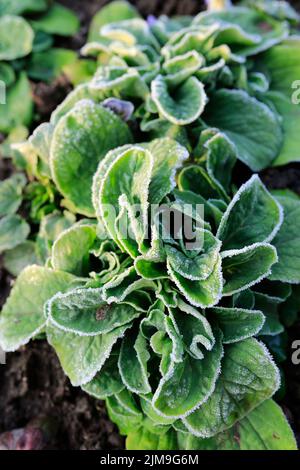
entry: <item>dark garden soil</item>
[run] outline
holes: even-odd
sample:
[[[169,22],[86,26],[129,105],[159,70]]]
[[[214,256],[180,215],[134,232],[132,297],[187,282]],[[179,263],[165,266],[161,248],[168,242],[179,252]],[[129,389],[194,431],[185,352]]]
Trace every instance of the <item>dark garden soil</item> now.
[[[124,449],[124,439],[120,437],[114,425],[109,421],[103,403],[92,398],[78,388],[73,388],[62,371],[54,351],[45,341],[40,340],[7,355],[7,365],[0,365],[0,434],[13,429],[34,426],[51,427],[52,433],[45,433],[43,439],[39,441],[37,448],[60,449]],[[284,366],[287,385],[286,395],[281,404],[299,440],[300,434],[300,366],[293,366],[289,357]],[[32,88],[39,121],[47,120],[52,111],[69,91],[70,87],[66,80],[60,79],[49,86],[42,83],[33,84]],[[176,14],[195,14],[203,8],[204,2],[197,0],[132,0],[143,15]],[[78,15],[83,26],[78,34],[73,38],[60,40],[57,45],[77,50],[84,44],[90,19],[99,8],[108,2],[104,0],[60,0],[61,3],[73,9]],[[300,194],[300,164],[291,164],[283,168],[275,168],[264,171],[261,176],[267,186],[276,189],[288,187]],[[0,259],[0,308],[9,292],[12,279],[4,270]],[[0,181],[13,172],[10,161],[0,158]],[[241,183],[249,177],[248,170],[240,163],[235,172],[236,183]],[[290,329],[289,333],[290,342],[300,338],[300,323]],[[22,440],[17,443],[21,448],[27,445]],[[292,3],[300,9],[300,0]]]

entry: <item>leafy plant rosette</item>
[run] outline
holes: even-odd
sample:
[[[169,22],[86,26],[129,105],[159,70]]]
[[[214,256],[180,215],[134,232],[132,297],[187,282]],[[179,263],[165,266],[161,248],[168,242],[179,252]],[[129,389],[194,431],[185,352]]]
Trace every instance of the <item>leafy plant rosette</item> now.
[[[124,41],[124,23],[104,29],[111,32],[101,53],[101,61],[110,61],[109,69],[101,65],[93,81],[75,89],[52,115],[51,121],[40,126],[25,144],[18,146],[30,174],[54,192],[53,212],[43,216],[37,232],[30,234],[30,241],[36,260],[34,265],[20,244],[5,253],[6,268],[19,275],[0,316],[0,345],[6,351],[13,351],[40,335],[46,335],[72,384],[105,401],[111,419],[127,437],[127,449],[297,449],[294,436],[280,408],[271,398],[280,391],[280,371],[266,346],[278,360],[285,326],[293,323],[299,309],[299,261],[298,257],[300,200],[291,191],[268,192],[256,173],[238,189],[233,183],[232,172],[237,160],[254,153],[264,167],[264,149],[275,150],[272,143],[282,124],[275,109],[231,85],[220,96],[231,101],[221,115],[230,121],[230,128],[196,119],[193,123],[173,122],[156,107],[141,65],[118,69],[120,62],[119,49],[111,55],[111,41]],[[143,20],[133,21],[133,34],[126,22],[126,50],[130,53],[131,42],[138,50],[128,58],[157,49],[163,31],[166,45],[177,41],[176,25],[185,22],[202,37],[209,50],[221,47],[225,39],[234,51],[220,69],[227,74],[242,66],[236,38],[258,58],[283,38],[277,32],[288,24],[276,18],[278,11],[272,2],[274,16],[270,17],[262,8],[229,10],[233,17],[238,13],[238,27],[225,21],[223,38],[206,37],[208,27],[190,19],[158,19],[151,28]],[[203,108],[207,108],[217,95],[217,78],[198,86],[199,79],[193,75],[180,99],[184,111],[195,104],[200,91]],[[107,18],[111,23],[117,11],[127,23],[136,12],[126,4],[118,2],[103,9],[97,17],[97,24]],[[253,22],[257,24],[257,14],[276,28],[268,38],[253,32]],[[189,31],[185,31],[181,39],[183,43],[190,41]],[[142,127],[146,120],[151,123],[151,134]],[[116,75],[102,77],[103,70],[115,71]],[[145,110],[156,109],[149,121]],[[221,112],[221,106],[215,104],[213,116]],[[190,47],[199,53],[193,37]],[[177,105],[170,108],[177,114]],[[261,116],[263,124],[256,126]],[[243,130],[234,126],[244,124]],[[222,29],[218,21],[218,35]]]
[[[30,80],[46,82],[50,82],[64,73],[72,83],[76,84],[93,74],[89,70],[93,70],[93,62],[85,60],[79,60],[75,51],[70,50],[56,46],[55,41],[57,37],[66,37],[75,35],[79,29],[79,21],[76,15],[70,10],[55,2],[46,0],[0,0],[0,81],[1,85],[0,126],[0,133],[10,134],[9,142],[18,141],[27,137],[26,130],[31,124],[33,117],[33,101],[31,93]]]

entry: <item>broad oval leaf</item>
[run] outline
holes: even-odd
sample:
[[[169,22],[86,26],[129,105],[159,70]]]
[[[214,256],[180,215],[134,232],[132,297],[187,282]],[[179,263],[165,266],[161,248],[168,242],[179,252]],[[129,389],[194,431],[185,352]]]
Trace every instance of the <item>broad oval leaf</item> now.
[[[0,219],[0,253],[7,250],[15,248],[18,245],[24,242],[29,234],[30,228],[23,218],[18,215],[12,214],[14,215],[8,215]]]
[[[245,184],[240,187],[228,206],[219,225],[217,236],[222,242],[222,250],[228,250],[243,249],[244,247],[255,243],[268,242],[272,241],[279,229],[283,220],[282,208],[272,195],[270,194],[262,183],[257,175],[253,175]]]
[[[273,395],[278,388],[280,383],[280,378],[278,370],[264,345],[251,338],[225,347],[224,356],[222,363],[222,373],[216,384],[215,390],[204,404],[193,413],[183,420],[186,427],[195,435],[201,437],[210,437],[234,425],[237,421],[243,417],[262,402]]]
[[[255,335],[260,331],[264,324],[265,319],[263,313],[258,310],[251,310],[240,308],[235,308],[215,307],[208,310],[208,319],[211,314],[216,321],[223,334],[223,344],[237,342]]]
[[[246,416],[229,429],[211,438],[201,439],[196,437],[190,433],[183,434],[179,439],[179,445],[181,449],[190,450],[267,450],[297,450],[297,444],[291,428],[281,408],[272,400],[266,400],[253,410]]]
[[[0,16],[0,60],[12,60],[26,56],[31,52],[32,48],[34,33],[28,22],[24,19],[22,17],[9,15]]]
[[[25,344],[44,329],[46,320],[44,313],[44,305],[46,301],[59,291],[64,292],[76,278],[70,274],[52,270],[41,266],[33,265],[24,269],[18,278],[2,310],[0,317],[0,343],[2,348],[7,351],[13,351]]]
[[[110,149],[131,141],[131,134],[127,125],[115,114],[90,100],[83,100],[76,103],[74,107],[64,116],[60,120],[55,129],[52,140],[50,162],[53,179],[61,193],[74,204],[79,213],[90,216],[94,214],[91,198],[91,191],[92,179],[98,164]]]
[[[224,281],[223,295],[231,295],[235,293],[248,288],[258,283],[263,279],[270,275],[272,266],[275,265],[278,260],[276,250],[272,245],[265,243],[258,243],[240,250],[230,250],[223,253],[222,262],[222,269]]]
[[[284,220],[281,227],[272,242],[272,243],[276,248],[278,256],[278,263],[272,268],[272,272],[269,277],[272,280],[278,280],[283,282],[296,283],[300,283],[300,258],[299,254],[300,238],[299,226],[300,220],[300,199],[295,199],[283,196],[278,196],[277,199],[283,208],[284,214]]]
[[[203,308],[207,308],[217,304],[221,297],[223,284],[220,254],[212,272],[205,280],[195,281],[182,276],[167,262],[168,272],[172,280],[180,291],[192,305]]]
[[[22,201],[22,191],[26,183],[26,179],[24,175],[16,173],[10,177],[0,183],[0,216],[2,216],[15,213],[18,209]]]
[[[168,372],[161,380],[152,400],[152,404],[158,413],[166,417],[181,418],[187,415],[204,403],[213,392],[217,378],[220,373],[220,365],[223,352],[220,332],[216,332],[216,342],[212,350],[206,352],[203,359],[195,359],[186,354],[181,362],[175,363],[169,368]]]
[[[252,171],[259,171],[269,166],[278,155],[282,144],[282,132],[280,123],[277,116],[273,113],[269,107],[250,96],[245,91],[239,90],[227,90],[223,89],[214,93],[205,109],[203,117],[204,121],[211,126],[220,129],[232,141],[236,148],[237,152],[237,157],[244,163],[250,167]]]
[[[119,338],[123,336],[127,328],[129,328],[130,324],[123,326],[103,335],[89,336],[82,336],[69,332],[64,331],[49,323],[46,328],[48,342],[53,346],[58,356],[63,369],[66,374],[74,386],[83,385],[91,381],[101,369],[111,352],[112,348]]]
[[[68,292],[64,294],[60,293],[56,295],[48,302],[47,311],[50,320],[57,327],[65,331],[76,333],[83,336],[90,336],[107,333],[127,323],[140,316],[141,312],[136,310],[131,306],[124,303],[118,304],[108,304],[103,300],[101,288],[80,288]]]

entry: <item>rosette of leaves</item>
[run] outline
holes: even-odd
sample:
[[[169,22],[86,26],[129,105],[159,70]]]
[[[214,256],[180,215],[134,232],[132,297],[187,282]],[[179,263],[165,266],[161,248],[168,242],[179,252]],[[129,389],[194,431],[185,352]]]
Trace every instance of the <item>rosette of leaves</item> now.
[[[6,134],[14,132],[18,129],[22,129],[26,136],[25,128],[29,127],[33,118],[33,101],[31,91],[30,80],[36,81],[51,82],[63,73],[68,76],[72,83],[77,83],[85,79],[93,73],[88,70],[92,66],[90,61],[78,61],[76,52],[63,48],[56,47],[55,42],[57,36],[73,36],[79,31],[79,20],[73,12],[59,4],[49,0],[0,0],[0,81],[1,85],[0,96],[0,132]]]
[[[56,125],[51,143],[50,170],[59,174],[63,167],[54,165],[61,149],[65,149],[65,169],[69,164],[68,144],[73,151],[73,161],[81,162],[84,154],[88,160],[92,141],[99,150],[99,129],[94,127],[103,113],[121,128],[113,136],[126,135],[122,144],[99,156],[99,164],[92,181],[88,175],[94,211],[65,230],[48,246],[49,256],[44,266],[28,266],[18,277],[0,316],[0,344],[5,351],[12,351],[44,332],[57,353],[62,366],[72,383],[98,398],[106,400],[110,417],[127,437],[127,447],[147,449],[223,449],[296,449],[295,440],[281,410],[271,399],[280,386],[279,371],[262,340],[283,332],[284,304],[291,298],[291,284],[298,282],[293,268],[294,246],[299,236],[291,230],[289,215],[300,208],[300,200],[289,194],[271,196],[256,174],[236,191],[232,185],[231,172],[237,158],[236,149],[224,133],[207,131],[202,136],[198,160],[191,161],[186,147],[167,137],[133,145],[125,131],[127,125],[102,106],[86,100],[76,104]],[[179,227],[166,228],[159,214],[168,209],[181,214],[189,220],[201,242],[190,248],[186,236]],[[73,184],[83,196],[84,166],[79,165]],[[75,146],[71,129],[78,134],[81,127],[86,146]],[[83,213],[81,202],[69,194],[79,214]],[[154,218],[150,218],[150,208],[156,204],[159,208]],[[204,206],[204,213],[197,211],[197,205]],[[88,119],[87,111],[98,119]],[[129,236],[125,236],[124,226],[129,228]],[[82,118],[75,119],[79,108]],[[109,203],[111,210],[110,215],[105,209]]]
[[[135,107],[134,115],[142,131],[152,138],[169,135],[194,150],[196,136],[205,128],[216,128],[226,134],[236,148],[238,158],[255,172],[272,165],[280,165],[299,160],[299,150],[295,146],[300,123],[296,81],[299,74],[299,37],[294,35],[294,28],[300,18],[286,2],[258,1],[247,2],[241,6],[232,6],[224,10],[203,12],[195,17],[177,17],[173,19],[163,16],[145,21],[131,5],[121,1],[113,2],[99,11],[92,23],[88,41],[81,53],[97,57],[99,67],[91,82],[75,90],[57,113],[63,113],[71,103],[85,96],[100,101],[109,96],[132,101]],[[291,83],[295,83],[295,103],[291,102]]]

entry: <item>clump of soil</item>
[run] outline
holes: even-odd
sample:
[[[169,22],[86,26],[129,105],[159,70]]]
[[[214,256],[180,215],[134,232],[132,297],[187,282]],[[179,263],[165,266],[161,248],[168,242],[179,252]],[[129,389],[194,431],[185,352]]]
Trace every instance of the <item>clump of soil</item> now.
[[[31,86],[33,99],[35,106],[35,110],[39,121],[43,122],[49,119],[51,114],[56,108],[63,100],[68,93],[73,89],[67,78],[63,75],[62,75],[50,84],[43,82],[31,82]]]
[[[72,387],[62,370],[54,351],[46,342],[38,340],[16,352],[7,355],[7,365],[0,365],[0,432],[24,427],[34,419],[50,419],[56,424],[57,432],[51,436],[46,448],[53,449],[78,449],[82,450],[107,449],[119,449],[124,448],[123,438],[121,438],[113,424],[109,421],[103,403],[90,397],[80,389]]]

